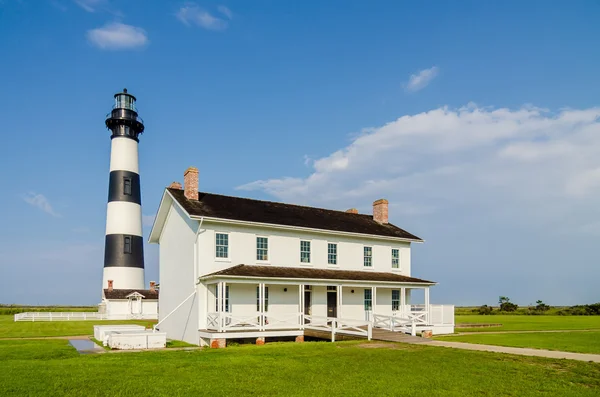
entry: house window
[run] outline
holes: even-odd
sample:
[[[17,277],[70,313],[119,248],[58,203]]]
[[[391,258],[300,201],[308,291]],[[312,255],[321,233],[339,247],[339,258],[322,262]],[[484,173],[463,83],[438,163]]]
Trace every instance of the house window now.
[[[365,289],[364,292],[364,307],[365,311],[371,311],[372,309],[372,290],[370,289]]]
[[[398,269],[399,267],[400,258],[399,253],[399,249],[392,249],[392,268]]]
[[[364,266],[367,267],[372,267],[372,247],[364,247]]]
[[[132,237],[130,236],[124,236],[124,247],[123,252],[126,254],[131,254],[132,252]]]
[[[225,312],[229,312],[229,295],[230,297],[229,290],[229,286],[225,286]],[[219,312],[219,286],[215,284],[215,311]]]
[[[267,261],[268,259],[268,238],[266,237],[257,237],[257,260],[260,261]]]
[[[300,244],[301,262],[304,263],[310,263],[310,254],[311,242],[309,241],[301,241]]]
[[[228,234],[224,233],[216,233],[216,257],[219,258],[228,258]]]
[[[392,311],[397,311],[399,310],[400,302],[400,290],[392,290]]]
[[[264,288],[265,297],[264,298],[264,311],[266,312],[268,311],[269,291],[268,287],[266,285]],[[257,312],[260,312],[260,288],[258,285],[256,289],[257,305]]]
[[[123,180],[123,189],[124,195],[128,195],[131,196],[132,194],[132,178],[128,177],[124,177]]]
[[[328,264],[335,265],[337,264],[337,244],[333,243],[328,243]]]

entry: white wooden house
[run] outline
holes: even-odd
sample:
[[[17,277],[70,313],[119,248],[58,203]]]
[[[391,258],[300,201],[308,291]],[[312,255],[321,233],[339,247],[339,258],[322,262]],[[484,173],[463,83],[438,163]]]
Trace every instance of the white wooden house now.
[[[196,344],[222,344],[228,338],[257,338],[258,343],[269,337],[302,337],[307,329],[320,330],[368,336],[371,327],[380,327],[403,332],[431,330],[435,333],[452,333],[454,329],[454,306],[431,305],[429,291],[435,282],[411,277],[411,244],[423,242],[420,238],[388,222],[388,201],[378,199],[373,205],[373,215],[359,214],[356,210],[338,211],[198,192],[198,170],[192,167],[184,173],[184,187],[175,182],[165,190],[150,236],[150,243],[159,243],[160,293],[158,330],[167,332],[168,337]],[[422,301],[416,304],[416,295],[421,295]]]
[[[134,319],[158,319],[158,304],[159,292],[154,282],[150,282],[150,289],[113,289],[113,280],[107,280],[107,288],[102,289],[102,299],[99,305],[99,313],[105,315],[107,319],[111,320]]]

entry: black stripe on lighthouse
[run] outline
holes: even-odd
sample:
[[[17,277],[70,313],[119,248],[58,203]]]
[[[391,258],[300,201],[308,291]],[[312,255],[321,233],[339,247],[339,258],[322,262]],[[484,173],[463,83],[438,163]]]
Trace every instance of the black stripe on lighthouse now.
[[[121,170],[110,171],[108,202],[118,201],[122,201],[134,203],[141,205],[141,199],[140,178],[138,174],[134,172]]]
[[[106,235],[105,244],[105,250],[104,267],[129,267],[144,268],[143,243],[143,239],[141,236],[117,234]]]

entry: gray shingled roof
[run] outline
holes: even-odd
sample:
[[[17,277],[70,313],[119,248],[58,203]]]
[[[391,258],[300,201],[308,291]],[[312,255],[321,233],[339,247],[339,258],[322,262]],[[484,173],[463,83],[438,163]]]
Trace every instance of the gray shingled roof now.
[[[351,270],[324,269],[310,268],[286,267],[269,266],[247,265],[241,264],[226,269],[203,276],[201,278],[224,276],[256,277],[259,278],[283,278],[306,279],[342,280],[349,281],[372,281],[385,282],[418,283],[435,284],[435,282],[388,272],[359,271]]]
[[[200,192],[198,200],[190,200],[185,197],[184,190],[168,188],[170,193],[190,216],[203,216],[224,219],[245,221],[325,230],[356,233],[406,239],[417,241],[423,241],[420,238],[392,224],[381,224],[375,221],[371,215],[347,213],[347,212],[266,201]]]

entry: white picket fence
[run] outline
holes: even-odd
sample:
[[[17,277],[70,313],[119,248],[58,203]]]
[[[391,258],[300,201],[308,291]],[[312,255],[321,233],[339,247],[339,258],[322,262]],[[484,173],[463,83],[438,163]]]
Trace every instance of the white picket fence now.
[[[133,314],[110,315],[105,313],[91,312],[27,312],[23,313],[14,314],[14,321],[28,321],[32,322],[41,321],[73,321],[104,320],[130,320],[137,319],[144,320],[148,319],[150,320],[159,318],[157,314],[149,314],[131,315]]]

